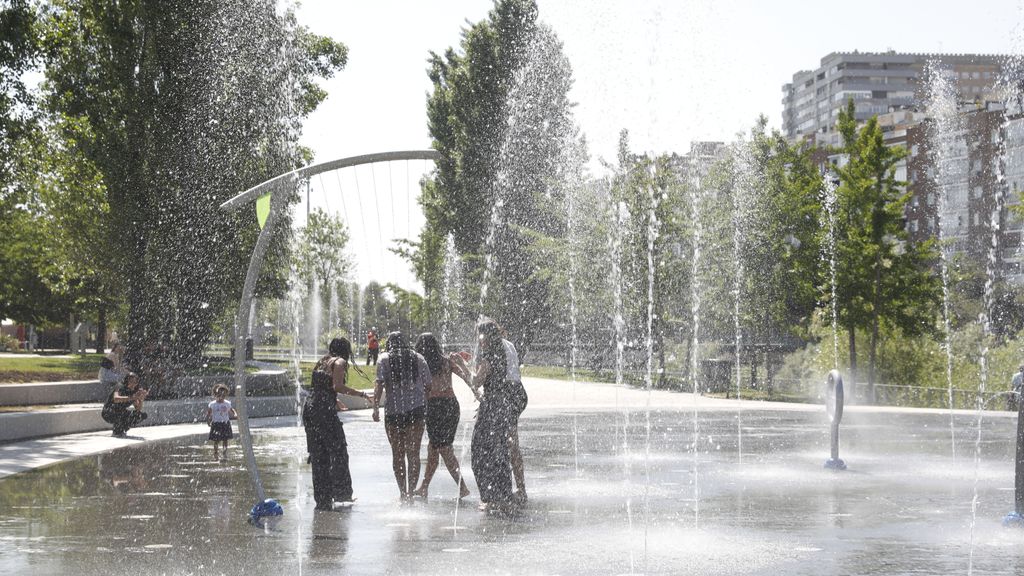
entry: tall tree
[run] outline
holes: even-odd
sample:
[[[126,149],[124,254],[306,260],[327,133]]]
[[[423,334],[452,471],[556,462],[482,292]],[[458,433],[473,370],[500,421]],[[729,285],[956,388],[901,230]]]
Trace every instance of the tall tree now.
[[[113,270],[124,280],[127,292],[129,352],[136,356],[153,341],[172,343],[179,363],[195,363],[204,348],[213,322],[238,295],[239,279],[255,238],[254,214],[221,215],[217,206],[236,192],[292,168],[304,158],[296,143],[300,121],[326,96],[312,81],[318,76],[329,76],[345,64],[345,47],[297,27],[292,13],[279,14],[273,2],[158,1],[56,0],[47,22],[47,97],[50,113],[88,123],[88,139],[80,140],[77,147],[102,175],[109,212]]]
[[[935,314],[941,297],[941,285],[930,267],[937,258],[934,240],[911,243],[904,226],[904,207],[910,196],[903,184],[895,178],[896,166],[907,152],[902,148],[887,146],[875,117],[858,130],[853,100],[839,116],[838,127],[843,139],[842,153],[848,158],[844,165],[834,167],[839,175],[837,227],[838,281],[837,292],[839,321],[849,334],[851,371],[856,372],[856,330],[861,329],[869,334],[868,398],[873,401],[876,357],[880,332],[883,327],[894,329],[909,337],[933,331]]]
[[[34,186],[36,169],[35,160],[45,149],[38,140],[41,129],[36,99],[25,82],[26,74],[37,66],[40,58],[40,43],[38,14],[34,4],[26,0],[9,0],[0,9],[0,239],[0,306],[0,317],[28,323],[46,323],[64,320],[70,308],[68,299],[56,288],[57,271],[49,263],[45,249],[48,243],[41,221],[42,209],[39,196]]]
[[[483,311],[496,316],[519,347],[526,349],[541,328],[553,322],[551,285],[541,269],[543,250],[536,250],[542,237],[564,237],[564,216],[559,213],[566,183],[562,180],[566,145],[577,138],[568,97],[572,70],[552,29],[537,21],[537,8],[534,0],[499,0],[487,18],[464,31],[460,49],[448,49],[443,56],[432,54],[429,72],[434,88],[427,105],[430,134],[442,158],[434,176],[424,183],[421,200],[428,222],[411,256],[429,302],[437,302],[440,296],[446,235],[453,234],[458,252],[465,256],[479,293],[487,286]]]
[[[337,214],[331,216],[319,208],[315,208],[310,214],[306,225],[298,231],[294,251],[299,276],[305,283],[311,283],[315,280],[323,290],[327,290],[331,283],[340,283],[352,268],[352,263],[347,254],[349,235],[343,219]]]
[[[779,132],[766,132],[767,119],[762,116],[755,125],[749,141],[743,144],[734,194],[739,194],[736,204],[740,213],[736,219],[742,231],[739,237],[739,258],[743,268],[744,281],[741,290],[742,325],[750,344],[762,344],[770,379],[773,353],[808,337],[814,310],[818,304],[818,289],[824,282],[820,261],[822,230],[820,223],[822,179],[812,159],[811,150],[787,142]]]

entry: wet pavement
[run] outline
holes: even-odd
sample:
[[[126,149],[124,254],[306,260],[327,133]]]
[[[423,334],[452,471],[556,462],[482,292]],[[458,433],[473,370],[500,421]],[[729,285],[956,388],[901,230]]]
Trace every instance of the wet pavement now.
[[[961,412],[954,421],[956,455],[951,445],[950,417],[945,412],[853,409],[844,416],[842,454],[850,469],[839,473],[822,469],[829,450],[824,409],[724,402],[690,405],[685,394],[670,394],[649,413],[635,402],[620,406],[560,407],[538,395],[520,424],[530,502],[513,518],[479,513],[476,485],[469,479],[473,494],[458,505],[455,485],[442,467],[435,475],[430,500],[400,504],[382,425],[373,423],[366,412],[344,414],[357,501],[351,508],[315,513],[302,430],[289,426],[256,430],[256,450],[269,494],[283,502],[286,515],[270,529],[258,530],[244,519],[253,502],[240,452],[235,446],[226,463],[212,461],[210,450],[194,435],[142,444],[18,474],[0,480],[0,574],[269,574],[873,574],[1024,573],[1024,531],[1004,529],[999,522],[1012,506],[1014,418],[994,416],[983,419],[979,457],[976,461],[977,417]],[[465,411],[455,449],[468,470],[472,412]]]

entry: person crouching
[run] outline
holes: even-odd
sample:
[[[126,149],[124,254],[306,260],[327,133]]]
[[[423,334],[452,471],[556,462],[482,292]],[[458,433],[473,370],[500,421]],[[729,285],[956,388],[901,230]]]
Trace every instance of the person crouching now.
[[[144,401],[148,394],[148,390],[139,387],[139,376],[133,372],[127,372],[122,384],[113,390],[104,405],[101,414],[102,418],[107,422],[113,424],[113,437],[125,438],[128,430],[147,418],[147,414],[142,410]]]

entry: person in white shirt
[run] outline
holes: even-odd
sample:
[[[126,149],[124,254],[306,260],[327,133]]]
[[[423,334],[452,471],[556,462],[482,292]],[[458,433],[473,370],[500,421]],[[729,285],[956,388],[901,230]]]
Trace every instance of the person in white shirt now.
[[[1024,363],[1019,368],[1018,372],[1013,375],[1011,383],[1011,392],[1008,398],[1008,409],[1015,410],[1018,408],[1018,404],[1024,384]]]
[[[516,485],[516,491],[513,497],[522,504],[527,499],[522,452],[520,448],[518,430],[518,421],[528,402],[528,397],[522,382],[519,357],[515,347],[511,342],[503,338],[502,342],[505,350],[506,362],[506,377],[515,391],[515,401],[510,439],[510,461]]]

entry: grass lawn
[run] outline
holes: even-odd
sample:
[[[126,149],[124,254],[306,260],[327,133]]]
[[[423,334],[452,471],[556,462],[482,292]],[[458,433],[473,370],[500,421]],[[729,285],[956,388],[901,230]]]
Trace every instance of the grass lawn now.
[[[569,372],[565,367],[559,366],[544,366],[528,365],[521,369],[522,375],[528,377],[562,380],[572,380]],[[615,376],[614,372],[597,372],[590,370],[578,369],[576,372],[576,379],[580,381],[594,382],[615,383]]]
[[[374,386],[373,380],[376,373],[375,366],[359,366],[359,368],[369,379],[364,378],[356,372],[351,363],[348,368],[347,381],[347,385],[351,388],[362,390],[372,390]],[[302,362],[300,365],[300,381],[304,387],[309,388],[311,385],[312,368],[316,365],[312,362]],[[291,369],[291,364],[286,368]]]
[[[51,382],[73,380],[89,380],[97,378],[102,354],[86,354],[67,357],[53,356],[0,357],[0,384],[36,382]]]

